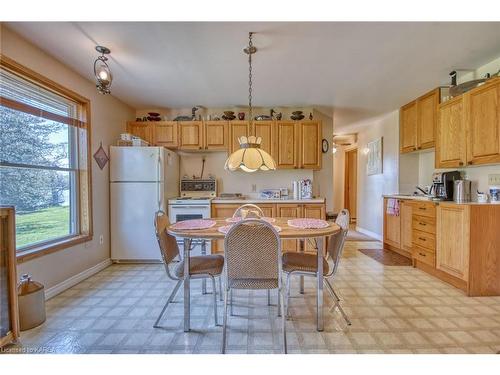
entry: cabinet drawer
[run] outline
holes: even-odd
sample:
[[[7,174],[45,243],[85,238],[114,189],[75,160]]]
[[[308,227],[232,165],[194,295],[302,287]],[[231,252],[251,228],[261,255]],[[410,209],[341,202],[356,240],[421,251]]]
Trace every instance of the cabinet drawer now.
[[[435,218],[431,217],[421,216],[417,215],[413,215],[412,220],[412,228],[419,231],[434,234],[436,233],[436,223]]]
[[[422,232],[417,230],[413,230],[413,244],[416,245],[426,248],[429,251],[435,252],[435,235],[430,233]]]
[[[414,246],[412,254],[414,259],[415,259],[422,262],[427,264],[433,267],[435,267],[435,254],[429,251],[418,246]]]
[[[435,218],[436,214],[436,209],[435,204],[431,203],[423,202],[413,202],[412,205],[413,209],[413,213],[416,215]]]

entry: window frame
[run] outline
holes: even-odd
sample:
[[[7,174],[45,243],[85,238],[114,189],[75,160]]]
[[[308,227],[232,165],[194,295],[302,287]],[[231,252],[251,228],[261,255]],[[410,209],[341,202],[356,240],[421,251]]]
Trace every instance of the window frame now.
[[[75,180],[77,181],[75,195],[77,203],[77,207],[75,207],[77,214],[77,227],[76,233],[59,238],[25,246],[17,251],[17,261],[20,263],[55,252],[89,241],[93,239],[92,189],[92,185],[91,124],[91,105],[90,100],[73,91],[22,65],[0,53],[0,67],[12,72],[20,77],[54,93],[74,101],[80,106],[82,111],[85,115],[85,122],[74,120],[84,127],[86,132],[85,159],[85,167],[78,165],[75,175]],[[86,193],[82,194],[82,189],[86,189]],[[83,179],[81,174],[85,174]],[[77,150],[81,152],[84,150]]]

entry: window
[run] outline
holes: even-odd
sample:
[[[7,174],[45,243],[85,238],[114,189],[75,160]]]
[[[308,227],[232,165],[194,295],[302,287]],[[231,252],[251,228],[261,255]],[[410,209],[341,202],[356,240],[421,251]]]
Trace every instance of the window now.
[[[69,246],[91,238],[90,175],[89,148],[90,125],[88,121],[89,101],[72,92],[2,56],[0,68],[0,205],[13,205],[16,209],[16,245],[19,254],[32,254],[41,250],[59,249],[63,245]]]

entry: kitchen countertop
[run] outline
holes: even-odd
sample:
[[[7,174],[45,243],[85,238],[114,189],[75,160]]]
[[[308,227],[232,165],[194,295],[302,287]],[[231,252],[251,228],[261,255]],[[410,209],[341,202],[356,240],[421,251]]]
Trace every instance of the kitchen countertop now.
[[[447,201],[433,200],[429,198],[422,196],[402,195],[398,194],[395,194],[391,195],[383,195],[384,198],[392,198],[404,200],[415,200],[431,202],[442,204],[459,205],[500,205],[499,203],[493,203],[489,202],[485,203],[475,202],[471,202],[457,203],[453,201]]]
[[[277,203],[283,203],[298,204],[302,203],[304,204],[311,203],[315,203],[320,204],[325,203],[325,198],[300,199],[302,200],[285,198],[281,199],[272,199],[250,198],[244,198],[226,199],[214,198],[211,202],[214,204],[247,204],[245,203],[253,204],[266,203],[270,204]]]

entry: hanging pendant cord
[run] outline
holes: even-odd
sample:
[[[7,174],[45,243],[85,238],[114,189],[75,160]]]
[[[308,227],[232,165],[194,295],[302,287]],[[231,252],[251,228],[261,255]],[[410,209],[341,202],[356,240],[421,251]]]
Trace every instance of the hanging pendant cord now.
[[[252,57],[253,51],[252,32],[250,32],[249,35],[248,55],[249,71],[249,90],[248,88],[249,96],[248,94],[249,106],[250,132],[252,131],[253,120],[252,107]]]

